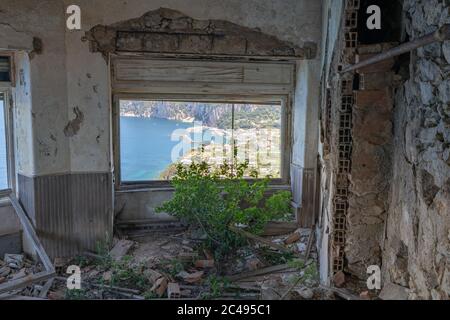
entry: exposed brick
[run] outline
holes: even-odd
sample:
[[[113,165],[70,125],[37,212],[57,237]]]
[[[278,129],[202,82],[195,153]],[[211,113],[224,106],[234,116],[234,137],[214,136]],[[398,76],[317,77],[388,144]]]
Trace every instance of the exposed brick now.
[[[391,71],[395,63],[394,57],[389,59],[385,60],[382,61],[359,69],[359,72],[364,74],[386,72]],[[359,62],[361,62],[366,60],[374,56],[376,54],[362,54],[360,55],[359,56]]]

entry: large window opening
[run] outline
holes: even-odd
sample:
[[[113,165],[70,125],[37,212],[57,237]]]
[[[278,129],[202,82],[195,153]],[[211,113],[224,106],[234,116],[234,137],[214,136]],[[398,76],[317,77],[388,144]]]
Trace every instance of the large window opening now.
[[[9,164],[8,139],[7,129],[8,127],[8,111],[6,99],[6,92],[0,92],[0,191],[2,191],[10,189],[9,169],[8,162]]]
[[[177,163],[187,164],[204,161],[216,168],[224,163],[248,162],[249,170],[255,170],[260,178],[268,176],[274,179],[283,179],[283,150],[285,114],[282,101],[230,102],[222,99],[215,102],[170,100],[144,100],[143,99],[119,99],[120,114],[118,123],[120,154],[119,164],[120,168],[120,180],[122,184],[130,184],[155,181],[168,181],[174,176]]]

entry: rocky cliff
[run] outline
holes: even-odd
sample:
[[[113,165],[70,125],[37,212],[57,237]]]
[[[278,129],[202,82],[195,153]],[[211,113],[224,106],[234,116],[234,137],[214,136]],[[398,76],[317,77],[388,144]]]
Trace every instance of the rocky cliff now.
[[[156,118],[183,121],[189,122],[198,121],[202,122],[204,126],[215,127],[226,129],[231,128],[232,110],[233,105],[229,104],[190,102],[152,101],[121,101],[120,111],[121,116],[142,117]],[[281,118],[281,106],[274,106],[247,104],[235,104],[234,109],[235,127],[243,128],[256,126],[267,125],[279,127]]]

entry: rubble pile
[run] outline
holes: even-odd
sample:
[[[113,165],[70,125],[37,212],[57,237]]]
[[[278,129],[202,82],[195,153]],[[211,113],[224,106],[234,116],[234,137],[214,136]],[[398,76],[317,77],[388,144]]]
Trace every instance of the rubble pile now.
[[[100,246],[97,253],[88,252],[71,259],[56,258],[53,262],[57,273],[56,277],[45,282],[31,285],[27,288],[8,293],[15,297],[58,300],[67,299],[138,299],[213,299],[292,300],[333,299],[335,295],[345,299],[352,296],[344,291],[320,286],[318,277],[317,254],[313,245],[314,235],[310,229],[298,229],[285,234],[258,236],[237,228],[232,230],[239,233],[247,239],[247,245],[218,262],[212,252],[205,248],[202,235],[196,230],[189,230],[176,234],[150,234],[137,240],[115,238],[111,245],[107,244]],[[20,278],[42,271],[42,266],[28,259],[23,255],[7,254],[0,262],[0,283]],[[80,289],[68,288],[68,280],[72,273],[67,271],[69,266],[78,266],[81,272]]]
[[[218,263],[213,254],[204,247],[202,239],[197,230],[189,230],[176,234],[150,234],[135,241],[128,239],[115,239],[111,251],[100,253],[88,253],[66,262],[64,267],[58,268],[59,274],[48,295],[48,299],[232,299],[273,299],[277,300],[288,299],[322,299],[326,290],[319,287],[316,261],[317,257],[312,241],[311,229],[299,229],[286,235],[266,236],[247,235],[248,245],[238,250],[227,258],[225,262]],[[81,290],[67,290],[66,285],[67,276],[65,272],[67,265],[79,265],[81,270]],[[245,235],[245,231],[237,230]]]
[[[24,254],[5,254],[2,261],[0,258],[0,284],[7,283],[10,281],[14,281],[22,279],[30,275],[36,274],[41,272],[44,270],[43,266],[39,263],[27,258]],[[44,284],[33,284],[23,289],[15,290],[4,295],[0,295],[5,297],[15,295],[19,297],[23,296],[36,297],[40,297],[44,289]]]

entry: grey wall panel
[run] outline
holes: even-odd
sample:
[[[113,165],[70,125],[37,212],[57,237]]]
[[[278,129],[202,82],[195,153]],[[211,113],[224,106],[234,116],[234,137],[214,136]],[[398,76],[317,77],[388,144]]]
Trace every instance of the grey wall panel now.
[[[24,187],[19,192],[19,197],[24,208],[30,216],[34,213],[36,230],[49,256],[54,257],[72,256],[85,250],[95,250],[98,242],[103,241],[112,234],[112,177],[110,173],[81,173],[79,174],[67,174],[40,176],[31,178],[19,179],[19,187]],[[29,187],[30,182],[26,180],[32,180],[33,189]]]
[[[83,249],[95,250],[98,241],[103,241],[112,236],[113,213],[112,194],[112,178],[111,174],[106,173],[102,174],[82,174],[72,175],[71,187],[72,191],[72,211],[75,222],[73,232],[74,238]]]
[[[73,237],[73,228],[74,220],[71,208],[71,201],[72,201],[70,184],[71,176],[67,174],[59,175],[40,176],[35,178],[35,204],[36,226],[36,231],[42,242],[49,256],[74,255],[78,246]]]

